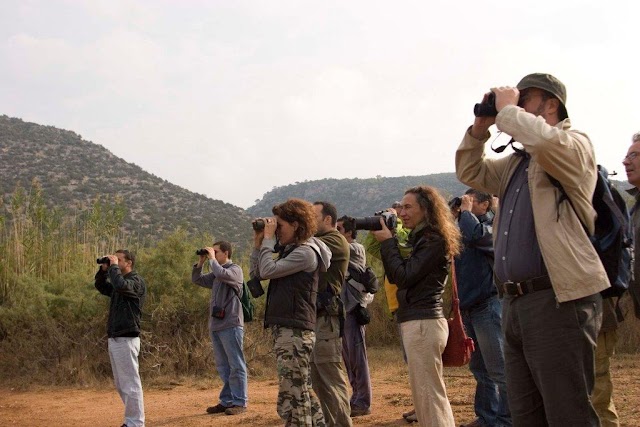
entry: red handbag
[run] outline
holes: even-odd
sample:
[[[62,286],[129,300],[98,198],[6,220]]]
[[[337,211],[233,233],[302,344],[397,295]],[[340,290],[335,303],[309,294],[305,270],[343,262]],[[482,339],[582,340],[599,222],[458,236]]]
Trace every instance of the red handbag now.
[[[449,329],[449,333],[447,343],[442,355],[442,362],[445,367],[459,367],[468,364],[471,358],[471,354],[475,349],[473,339],[467,336],[462,320],[459,307],[459,301],[457,287],[457,281],[455,271],[455,263],[452,258],[450,271],[452,287],[452,298],[451,317],[447,320]]]

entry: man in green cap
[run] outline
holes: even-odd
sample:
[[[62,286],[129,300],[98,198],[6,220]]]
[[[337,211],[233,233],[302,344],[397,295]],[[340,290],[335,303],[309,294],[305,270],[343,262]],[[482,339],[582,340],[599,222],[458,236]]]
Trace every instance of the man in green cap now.
[[[504,348],[508,400],[514,426],[600,426],[599,419],[589,399],[594,383],[594,354],[602,313],[602,301],[599,292],[610,286],[605,270],[584,228],[593,234],[596,216],[591,201],[597,178],[597,167],[593,147],[587,135],[572,129],[567,111],[565,85],[552,75],[537,73],[525,76],[516,87],[494,87],[496,117],[478,117],[467,130],[456,154],[456,170],[459,180],[470,187],[496,195],[500,198],[500,210],[494,221],[495,251],[494,273],[499,292],[503,297],[502,329],[505,336]],[[490,159],[484,156],[484,144],[490,137],[489,129],[493,124],[523,146],[507,157]],[[568,196],[568,201],[561,201],[559,188],[551,180],[557,180]],[[483,102],[490,98],[486,93]]]

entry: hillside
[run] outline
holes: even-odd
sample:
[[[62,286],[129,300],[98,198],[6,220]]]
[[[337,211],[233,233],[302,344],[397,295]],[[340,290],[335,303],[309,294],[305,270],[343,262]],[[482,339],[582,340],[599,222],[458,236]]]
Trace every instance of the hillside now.
[[[370,216],[376,211],[390,207],[393,202],[401,199],[404,191],[410,187],[424,184],[433,186],[439,189],[444,197],[448,199],[454,195],[461,195],[468,188],[458,181],[454,173],[443,173],[421,176],[409,176],[385,178],[381,177],[365,179],[327,179],[303,182],[276,188],[265,194],[259,202],[247,210],[253,216],[259,216],[268,215],[273,205],[280,203],[290,197],[297,197],[311,201],[322,200],[330,201],[335,204],[340,215],[344,214],[357,217]]]
[[[143,170],[138,166],[115,156],[102,146],[86,141],[73,132],[27,122],[2,115],[0,119],[0,156],[2,163],[0,170],[0,194],[4,202],[2,216],[6,215],[6,208],[10,203],[9,196],[15,191],[17,184],[29,189],[34,178],[40,182],[47,207],[62,207],[69,213],[86,210],[98,196],[113,198],[116,194],[122,197],[126,210],[124,222],[126,231],[138,233],[143,239],[153,241],[181,226],[190,233],[209,233],[216,237],[244,243],[250,238],[251,230],[248,217],[243,209],[184,189]]]

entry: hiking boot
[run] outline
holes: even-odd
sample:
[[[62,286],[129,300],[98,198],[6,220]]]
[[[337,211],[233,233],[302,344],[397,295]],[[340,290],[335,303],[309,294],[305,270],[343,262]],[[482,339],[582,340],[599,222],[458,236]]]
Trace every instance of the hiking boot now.
[[[223,412],[227,415],[238,415],[243,413],[246,412],[247,408],[243,406],[233,406],[226,408],[227,409]]]
[[[219,403],[219,404],[207,408],[206,411],[209,415],[210,414],[224,413],[228,407],[225,406]]]
[[[352,407],[351,410],[350,416],[352,417],[356,417],[363,416],[371,414],[371,410],[368,408]]]

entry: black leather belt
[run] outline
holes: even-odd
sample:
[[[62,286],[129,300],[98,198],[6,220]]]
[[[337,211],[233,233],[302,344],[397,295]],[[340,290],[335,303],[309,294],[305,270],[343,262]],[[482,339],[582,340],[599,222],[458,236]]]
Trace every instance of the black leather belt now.
[[[509,281],[498,284],[498,288],[501,295],[506,294],[512,296],[520,296],[542,290],[551,288],[552,286],[549,276],[540,277],[520,282],[515,282]]]

